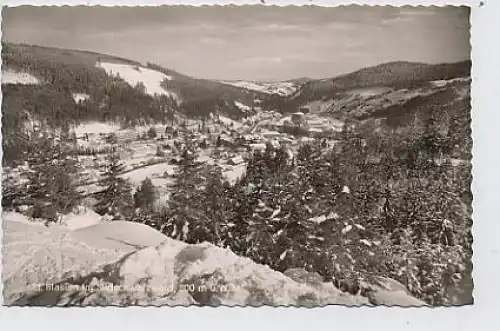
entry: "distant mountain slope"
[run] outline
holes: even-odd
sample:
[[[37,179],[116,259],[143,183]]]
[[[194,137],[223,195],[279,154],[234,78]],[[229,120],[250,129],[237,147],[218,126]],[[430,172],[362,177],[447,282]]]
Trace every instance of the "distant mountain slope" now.
[[[139,62],[108,55],[85,51],[26,45],[4,43],[2,53],[4,71],[30,74],[39,80],[41,84],[54,87],[54,89],[66,91],[68,96],[74,93],[84,93],[91,96],[87,103],[92,103],[101,105],[109,103],[107,95],[110,86],[122,85],[120,89],[128,89],[127,93],[131,95],[138,94],[147,96],[151,99],[149,103],[153,103],[154,92],[164,97],[154,101],[159,104],[154,107],[168,106],[184,114],[192,117],[207,116],[212,112],[219,112],[234,118],[246,116],[246,108],[238,107],[238,103],[252,108],[255,99],[265,99],[266,94],[208,80],[192,78],[169,69],[149,63],[143,65]],[[126,87],[123,82],[131,86]]]
[[[240,118],[246,116],[248,107],[253,108],[256,99],[261,100],[269,98],[268,94],[262,91],[253,90],[238,86],[229,85],[221,82],[205,79],[194,78],[176,73],[170,70],[148,62],[147,67],[168,74],[172,74],[174,78],[163,82],[163,86],[169,90],[180,95],[182,100],[179,106],[180,110],[185,114],[189,116],[206,116],[211,112],[217,112],[227,115],[232,118]],[[242,103],[245,107],[240,107]]]
[[[357,88],[378,86],[382,86],[398,88],[409,88],[414,87],[426,82],[436,80],[447,80],[460,77],[470,77],[471,61],[464,61],[455,63],[429,64],[410,62],[391,62],[382,64],[372,67],[361,69],[357,71],[328,80],[323,80],[310,82],[312,89],[320,89],[324,86],[326,87],[333,82],[333,88],[337,91],[343,91]]]
[[[207,80],[189,77],[168,69],[148,63],[144,65],[138,62],[110,55],[86,51],[64,49],[20,44],[2,43],[2,104],[3,120],[2,131],[4,139],[4,156],[15,159],[17,153],[21,153],[26,124],[30,127],[37,123],[57,127],[88,121],[111,121],[129,125],[172,120],[178,116],[199,117],[207,116],[211,113],[218,113],[233,118],[241,118],[252,112],[254,100],[266,98],[266,94]]]
[[[431,95],[439,90],[446,90],[453,89],[457,84],[468,89],[470,82],[466,80],[470,76],[471,62],[466,61],[455,63],[431,64],[404,62],[392,62],[358,70],[352,73],[333,78],[309,81],[303,84],[295,95],[288,97],[276,97],[272,100],[267,100],[264,105],[265,108],[274,108],[283,113],[299,111],[300,107],[313,105],[313,108],[332,113],[341,118],[361,118],[365,119],[373,114],[383,114],[383,109],[393,106],[397,107],[422,93]],[[462,81],[456,81],[454,86],[447,83],[457,79]],[[432,103],[432,97],[428,97],[428,103]],[[371,108],[365,112],[359,109]]]
[[[437,84],[433,80],[419,87],[398,89],[396,88],[363,88],[339,93],[332,99],[325,101],[310,102],[306,104],[307,107],[324,113],[328,113],[340,118],[346,118],[358,120],[375,119],[384,119],[395,124],[401,120],[404,125],[404,119],[411,119],[415,114],[426,115],[431,113],[435,110],[441,110],[446,106],[470,99],[470,78],[462,78],[460,79],[446,80],[438,81],[442,84]]]

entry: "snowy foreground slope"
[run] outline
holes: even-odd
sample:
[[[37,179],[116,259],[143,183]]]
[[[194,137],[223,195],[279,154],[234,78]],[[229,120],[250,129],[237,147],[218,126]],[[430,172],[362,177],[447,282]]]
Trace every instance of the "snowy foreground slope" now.
[[[191,245],[171,239],[151,228],[141,224],[121,221],[102,223],[74,230],[61,226],[47,227],[31,222],[19,213],[4,213],[2,217],[4,234],[3,264],[4,304],[11,305],[198,305],[284,305],[314,306],[331,304],[358,305],[374,303],[392,305],[424,305],[419,301],[408,295],[402,285],[394,281],[386,280],[386,285],[378,287],[371,299],[342,292],[329,283],[324,283],[313,274],[295,268],[284,274],[236,255],[230,251],[206,243]]]

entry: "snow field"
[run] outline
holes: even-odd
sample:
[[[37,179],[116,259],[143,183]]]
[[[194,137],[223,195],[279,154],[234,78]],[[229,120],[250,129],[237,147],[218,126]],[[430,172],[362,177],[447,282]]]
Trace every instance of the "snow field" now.
[[[260,83],[245,81],[221,81],[221,83],[238,87],[245,88],[249,90],[270,94],[278,94],[282,96],[287,96],[292,94],[296,92],[298,88],[294,83],[287,82],[265,83]]]
[[[251,111],[251,107],[248,106],[243,104],[243,103],[236,101],[234,102],[237,107],[244,112],[248,112]]]
[[[56,284],[63,281],[59,289],[65,289],[64,279],[82,279],[89,275],[98,272],[104,273],[101,279],[95,279],[88,285],[105,284],[110,276],[105,274],[115,269],[121,282],[115,284],[123,290],[104,293],[106,304],[118,304],[124,295],[143,303],[160,304],[194,303],[191,297],[181,294],[191,287],[203,285],[213,290],[222,285],[225,287],[214,294],[222,304],[235,305],[245,305],[250,298],[265,291],[273,304],[295,304],[300,296],[318,291],[307,286],[301,286],[289,278],[265,266],[257,265],[248,259],[239,257],[227,249],[219,248],[207,243],[196,245],[189,245],[169,238],[148,226],[136,223],[117,221],[93,225],[73,231],[60,227],[48,228],[32,223],[19,213],[4,213],[5,248],[4,275],[6,303],[11,305],[25,293],[40,294],[48,284]],[[60,293],[55,304],[69,301],[66,293]],[[200,280],[203,275],[209,275],[207,284],[201,284]],[[337,300],[343,296],[335,290],[331,290]],[[91,292],[83,294],[91,301],[95,297]],[[344,299],[343,303],[354,304],[353,300]],[[51,294],[49,299],[54,300],[55,295]],[[141,287],[145,291],[137,291]],[[167,293],[172,290],[177,293]]]
[[[62,226],[45,227],[41,224],[31,222],[27,217],[18,213],[7,212],[2,214],[2,219],[4,235],[3,242],[3,260],[2,279],[4,283],[4,303],[10,304],[26,292],[32,291],[35,285],[55,283],[67,277],[88,273],[99,270],[100,266],[115,261],[126,252],[114,249],[104,249],[92,247],[72,237],[71,230]]]
[[[175,173],[176,166],[170,164],[164,163],[160,163],[162,164],[157,164],[149,166],[128,172],[122,175],[121,177],[128,180],[132,182],[134,186],[139,186],[142,181],[147,178],[153,179],[154,178],[162,178],[166,172],[170,176]]]
[[[78,125],[74,130],[77,137],[81,137],[85,135],[85,134],[94,135],[106,134],[115,132],[119,130],[119,126],[113,123],[95,122],[86,122],[88,123]]]
[[[66,227],[71,230],[74,230],[87,227],[93,225],[100,224],[102,217],[98,214],[93,211],[93,210],[82,207],[79,207],[77,210],[62,217],[62,225]]]
[[[28,73],[23,72],[19,72],[8,69],[4,70],[2,70],[1,80],[2,84],[10,84],[31,85],[35,85],[40,84],[40,80],[34,76]]]
[[[144,84],[147,94],[154,96],[155,94],[162,95],[170,95],[176,97],[173,93],[166,90],[160,84],[165,80],[172,80],[172,76],[166,75],[160,72],[148,68],[132,66],[132,65],[104,62],[102,62],[97,65],[106,70],[109,75],[118,76],[124,80],[133,87],[140,83]]]

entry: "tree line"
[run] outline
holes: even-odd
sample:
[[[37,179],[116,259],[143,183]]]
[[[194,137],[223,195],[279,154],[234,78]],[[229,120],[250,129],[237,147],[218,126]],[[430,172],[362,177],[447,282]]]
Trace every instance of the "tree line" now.
[[[416,296],[436,305],[468,301],[472,299],[464,286],[471,283],[471,258],[472,252],[471,219],[470,164],[455,165],[447,161],[449,140],[431,121],[423,128],[410,127],[408,132],[373,133],[369,138],[346,129],[336,149],[323,149],[319,144],[304,144],[293,160],[289,160],[283,150],[274,148],[269,144],[264,152],[255,152],[248,162],[246,174],[233,185],[223,179],[220,168],[198,164],[194,150],[187,146],[183,153],[167,207],[139,220],[156,228],[171,237],[191,243],[207,241],[280,271],[293,267],[299,267],[316,272],[329,280],[359,282],[375,275],[389,276],[400,281]]]

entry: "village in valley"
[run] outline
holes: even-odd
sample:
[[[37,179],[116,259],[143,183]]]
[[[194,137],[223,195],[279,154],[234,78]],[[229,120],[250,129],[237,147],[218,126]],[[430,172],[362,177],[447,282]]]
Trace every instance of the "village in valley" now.
[[[284,151],[290,163],[293,162],[294,156],[301,144],[311,142],[322,145],[324,149],[333,146],[338,133],[342,131],[343,122],[299,112],[286,116],[273,112],[263,112],[240,122],[219,115],[211,116],[207,119],[199,120],[182,119],[165,125],[155,125],[130,129],[119,129],[113,130],[113,126],[100,126],[103,132],[99,132],[99,125],[94,127],[90,124],[76,129],[81,134],[76,136],[79,148],[85,150],[89,148],[105,150],[109,146],[109,141],[114,141],[126,165],[122,176],[128,179],[137,186],[146,178],[151,178],[154,185],[168,191],[169,179],[174,172],[187,140],[197,155],[198,161],[221,167],[226,180],[233,183],[244,175],[246,162],[255,150],[264,152],[267,146],[271,146],[275,149]],[[98,180],[100,165],[106,159],[95,156],[82,159],[90,165],[82,175],[82,189],[89,193],[96,189],[94,184]],[[99,165],[92,170],[92,165]],[[293,134],[300,131],[298,136]]]

